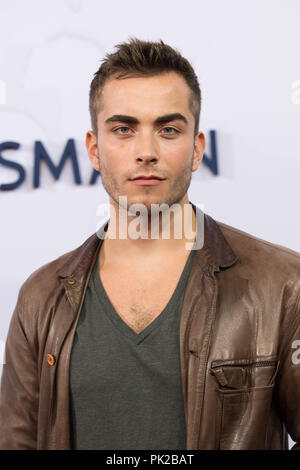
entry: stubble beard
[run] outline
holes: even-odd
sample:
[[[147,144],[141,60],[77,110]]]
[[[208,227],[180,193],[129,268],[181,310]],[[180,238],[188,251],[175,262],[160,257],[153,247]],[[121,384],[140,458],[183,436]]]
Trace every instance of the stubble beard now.
[[[143,198],[139,198],[139,200],[128,197],[110,171],[103,164],[100,158],[99,159],[100,176],[103,186],[107,193],[117,206],[129,211],[130,206],[137,203],[142,204],[147,208],[148,216],[149,218],[151,215],[151,204],[157,204],[161,205],[164,204],[166,209],[171,207],[174,204],[178,204],[186,194],[191,182],[192,174],[193,154],[191,161],[180,170],[172,182],[169,192],[166,196],[157,196],[156,200],[153,197],[149,203],[147,194],[151,194],[152,188],[151,186],[142,188],[146,195],[145,201]],[[118,200],[120,196],[127,196],[127,205],[122,206],[122,199]],[[162,211],[164,210],[162,206]]]

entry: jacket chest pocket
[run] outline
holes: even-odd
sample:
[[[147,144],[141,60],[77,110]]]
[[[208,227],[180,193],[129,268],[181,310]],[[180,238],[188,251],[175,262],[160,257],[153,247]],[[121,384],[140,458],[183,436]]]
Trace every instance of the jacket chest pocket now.
[[[211,363],[210,372],[216,379],[216,448],[221,449],[266,449],[267,428],[276,376],[278,370],[279,362],[274,356],[266,358],[223,360],[216,360]]]

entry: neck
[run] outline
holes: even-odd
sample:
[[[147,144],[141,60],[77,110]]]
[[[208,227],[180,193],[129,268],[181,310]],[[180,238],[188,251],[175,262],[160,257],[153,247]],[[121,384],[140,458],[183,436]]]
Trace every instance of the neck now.
[[[195,239],[196,235],[197,226],[195,213],[186,195],[179,203],[174,205],[162,212],[155,211],[139,212],[136,215],[117,204],[111,205],[109,224],[101,250],[101,255],[102,261],[124,263],[131,261],[152,262],[174,256],[187,256]]]

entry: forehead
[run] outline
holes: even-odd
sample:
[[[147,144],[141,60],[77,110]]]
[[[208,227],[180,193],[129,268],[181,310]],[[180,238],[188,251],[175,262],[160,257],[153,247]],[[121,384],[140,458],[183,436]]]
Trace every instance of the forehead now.
[[[190,113],[189,106],[189,102],[191,91],[184,78],[175,72],[169,72],[164,74],[147,77],[130,77],[122,79],[111,78],[105,83],[100,96],[100,110],[99,114],[104,118],[109,114],[116,113],[121,114],[136,114],[141,112],[155,114],[165,114],[169,111]]]

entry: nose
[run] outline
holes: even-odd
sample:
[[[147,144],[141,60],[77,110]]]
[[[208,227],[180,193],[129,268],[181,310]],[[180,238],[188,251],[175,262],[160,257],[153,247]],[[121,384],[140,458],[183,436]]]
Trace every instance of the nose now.
[[[156,163],[158,160],[158,154],[155,139],[151,132],[147,133],[142,133],[136,140],[136,147],[135,151],[137,163]]]

